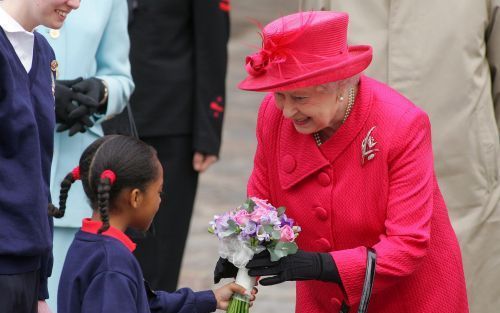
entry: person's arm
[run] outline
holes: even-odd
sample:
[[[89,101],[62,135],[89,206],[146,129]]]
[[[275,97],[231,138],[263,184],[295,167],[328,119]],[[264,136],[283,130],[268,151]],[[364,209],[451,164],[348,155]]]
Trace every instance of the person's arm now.
[[[220,0],[193,0],[192,14],[193,18],[194,61],[195,93],[193,140],[193,150],[204,156],[218,157],[221,144],[222,127],[226,100],[225,85],[227,62],[227,44],[229,37],[229,2]]]
[[[150,308],[152,313],[169,313],[206,312],[211,312],[216,311],[217,301],[213,292],[209,290],[207,291],[195,292],[188,288],[183,288],[171,293],[160,291],[155,291],[153,296],[149,295],[149,300]]]
[[[137,305],[136,300],[143,291],[141,286],[137,286],[137,284],[127,276],[122,273],[108,271],[100,273],[94,277],[85,292],[81,305],[81,313],[109,312],[132,313],[137,313]]]
[[[107,87],[107,99],[102,117],[108,117],[120,113],[126,105],[134,88],[129,59],[130,42],[128,34],[128,8],[127,1],[117,0],[113,0],[111,12],[106,27],[104,31],[96,54],[97,66],[96,77],[104,81]]]
[[[499,131],[500,131],[500,0],[491,0],[490,17],[490,22],[487,29],[486,34],[487,54],[487,58],[490,66],[492,82],[492,95],[496,119]]]
[[[433,212],[434,172],[433,155],[431,143],[430,123],[426,114],[413,107],[401,118],[391,139],[388,157],[389,183],[388,198],[385,225],[385,232],[373,247],[377,254],[375,281],[373,292],[375,294],[395,285],[404,278],[410,276],[418,267],[426,255],[429,247],[431,219]],[[335,261],[349,303],[359,303],[362,292],[362,286],[365,276],[367,252],[367,247],[355,247],[357,248],[335,251],[330,253]]]
[[[40,278],[38,296],[38,300],[43,301],[49,298],[49,296],[55,297],[57,295],[49,295],[48,288],[48,278],[51,276],[53,264],[53,254],[51,249],[42,255],[40,268],[39,275]],[[48,221],[50,228],[51,233],[53,233],[53,218],[47,215]]]

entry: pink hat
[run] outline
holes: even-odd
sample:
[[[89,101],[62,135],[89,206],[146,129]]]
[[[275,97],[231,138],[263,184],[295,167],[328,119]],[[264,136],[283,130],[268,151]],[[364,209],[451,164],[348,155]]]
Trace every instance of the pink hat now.
[[[372,59],[372,48],[366,45],[354,46],[347,46],[347,35],[348,15],[342,12],[322,11],[314,11],[310,12],[302,12],[282,17],[266,25],[262,31],[262,50],[246,57],[246,69],[249,76],[239,84],[239,89],[255,91],[274,91],[294,89],[337,81],[351,77],[361,72],[368,67]]]

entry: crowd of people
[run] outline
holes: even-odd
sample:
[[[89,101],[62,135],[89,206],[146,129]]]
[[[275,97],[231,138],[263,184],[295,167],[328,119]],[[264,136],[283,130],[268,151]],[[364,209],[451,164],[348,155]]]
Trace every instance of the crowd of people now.
[[[268,252],[255,255],[246,266],[250,276],[261,277],[260,286],[296,281],[296,312],[495,312],[499,307],[500,252],[495,243],[500,237],[500,78],[500,0],[415,3],[320,0],[300,0],[297,12],[274,20],[260,29],[262,42],[258,51],[250,51],[241,69],[247,76],[238,86],[240,90],[266,93],[257,114],[257,146],[247,189],[248,196],[266,199],[277,207],[281,205],[303,230],[297,239],[298,251],[273,262]],[[0,0],[0,239],[0,306],[5,313],[96,312],[208,312],[227,310],[233,293],[247,293],[252,304],[258,289],[247,290],[232,281],[211,290],[197,292],[177,284],[200,174],[218,160],[226,99],[230,0],[176,0],[160,1]],[[223,258],[215,260],[214,281],[235,277],[237,269]],[[452,5],[458,14],[447,14]]]

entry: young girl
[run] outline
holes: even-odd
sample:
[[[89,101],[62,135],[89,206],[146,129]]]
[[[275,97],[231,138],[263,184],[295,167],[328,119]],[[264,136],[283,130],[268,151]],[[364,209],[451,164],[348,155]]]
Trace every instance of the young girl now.
[[[50,312],[43,299],[48,298],[47,287],[47,277],[50,272],[51,264],[50,258],[52,245],[51,225],[52,219],[47,217],[47,205],[49,201],[49,183],[53,144],[54,114],[54,83],[57,64],[54,54],[48,43],[34,28],[41,25],[53,28],[60,28],[68,14],[79,6],[80,0],[0,0],[0,174],[0,265],[0,307],[2,312],[33,313]]]
[[[50,215],[59,218],[64,215],[66,201],[71,184],[78,179],[82,180],[83,188],[94,210],[91,218],[84,219],[81,227],[69,249],[61,275],[58,294],[58,313],[96,312],[136,312],[140,313],[153,312],[212,312],[216,309],[227,309],[229,300],[233,292],[244,293],[244,288],[232,282],[214,291],[194,292],[186,287],[173,293],[151,290],[144,279],[139,265],[132,253],[136,245],[123,233],[128,227],[140,230],[147,230],[160,205],[163,183],[163,169],[157,158],[155,149],[138,140],[127,136],[113,135],[103,137],[91,144],[82,154],[79,166],[66,176],[61,185],[59,209],[52,206],[49,210]],[[252,290],[252,302],[255,298],[256,290]]]

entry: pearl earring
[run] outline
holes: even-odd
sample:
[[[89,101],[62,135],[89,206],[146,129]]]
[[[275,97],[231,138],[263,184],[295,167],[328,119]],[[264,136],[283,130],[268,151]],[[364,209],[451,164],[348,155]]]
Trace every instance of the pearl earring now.
[[[339,101],[342,101],[340,102],[344,101],[344,97],[342,96],[343,95],[339,96],[338,100],[339,98]]]

